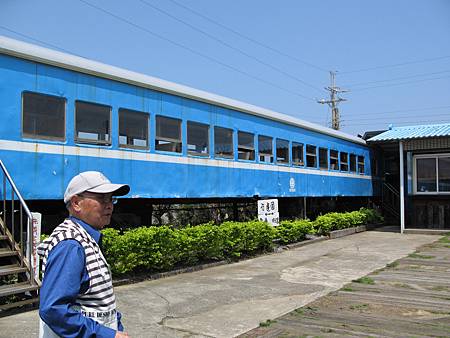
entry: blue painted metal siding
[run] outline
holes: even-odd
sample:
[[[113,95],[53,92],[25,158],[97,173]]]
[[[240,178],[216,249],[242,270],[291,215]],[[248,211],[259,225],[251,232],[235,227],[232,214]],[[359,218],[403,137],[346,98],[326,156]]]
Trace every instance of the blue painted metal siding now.
[[[50,66],[0,55],[0,117],[5,123],[0,123],[0,140],[16,141],[18,149],[0,149],[0,155],[27,199],[61,199],[69,179],[82,170],[102,170],[111,180],[132,184],[131,197],[161,198],[230,197],[275,196],[372,196],[371,180],[366,177],[370,174],[370,157],[368,148],[363,145],[245,113],[197,101]],[[259,165],[257,160],[242,168],[235,163],[250,163],[246,161],[237,161],[237,130],[253,133],[255,137],[255,149],[257,149],[257,134],[274,137],[274,152],[276,138],[342,151],[365,156],[365,176],[342,177],[330,176],[330,172],[313,169],[300,172],[293,167],[271,164]],[[64,97],[67,101],[66,108],[66,141],[23,139],[21,135],[21,96],[24,90]],[[111,106],[112,146],[99,146],[74,143],[75,103],[76,99]],[[118,149],[118,108],[125,108],[149,113],[149,150]],[[155,115],[162,115],[183,120],[183,154],[171,154],[154,151]],[[186,120],[210,125],[209,163],[192,165],[197,160],[186,157]],[[213,131],[215,126],[234,129],[234,160],[213,161],[214,140]],[[127,159],[131,153],[138,155],[151,154],[146,160]],[[20,147],[32,144],[33,151],[21,151]],[[295,189],[289,192],[291,179],[295,180]],[[91,150],[90,157],[80,155],[86,150]],[[188,158],[183,163],[176,163],[180,157]]]

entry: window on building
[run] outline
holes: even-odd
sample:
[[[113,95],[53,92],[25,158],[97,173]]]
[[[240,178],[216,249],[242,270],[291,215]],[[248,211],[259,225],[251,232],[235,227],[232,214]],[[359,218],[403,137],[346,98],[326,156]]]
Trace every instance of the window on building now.
[[[357,156],[354,154],[350,154],[350,172],[356,172],[357,170]]]
[[[294,165],[304,166],[304,163],[303,144],[294,142],[292,144],[292,161]]]
[[[47,139],[65,141],[65,105],[66,101],[64,98],[41,94],[28,92],[24,92],[22,96],[22,116],[23,122],[22,131],[24,137],[39,139]]]
[[[318,167],[317,166],[317,159],[316,146],[310,145],[306,145],[306,163],[307,167],[314,168]]]
[[[339,154],[337,150],[330,150],[330,169],[333,170],[339,170],[338,161],[338,156]]]
[[[120,147],[148,149],[148,126],[149,114],[126,109],[119,109],[119,145]]]
[[[417,192],[437,192],[436,162],[436,158],[419,158],[416,160],[417,182]]]
[[[341,152],[340,155],[340,170],[343,171],[348,171],[349,167],[348,166],[348,153],[344,152]]]
[[[276,147],[277,163],[288,164],[289,162],[289,141],[281,139],[276,139]]]
[[[231,129],[220,127],[214,127],[214,145],[215,157],[222,158],[234,158],[233,145],[233,130]]]
[[[319,148],[319,168],[324,170],[328,170],[328,149],[326,148]]]
[[[181,120],[162,116],[156,116],[156,127],[155,146],[155,150],[179,153],[183,152],[182,151],[181,128]]]
[[[207,125],[195,122],[187,121],[187,150],[189,155],[202,156],[209,156],[209,125]]]
[[[103,105],[88,102],[76,101],[75,104],[75,138],[77,142],[90,143],[104,145],[109,145],[111,142],[110,128],[111,124],[111,107]]]
[[[364,174],[365,172],[365,160],[364,156],[359,156],[357,157],[358,161],[358,173],[360,174]]]
[[[238,131],[238,159],[245,160],[249,160],[254,161],[255,159],[254,136],[254,134],[245,132]]]
[[[269,163],[273,163],[273,141],[272,137],[263,136],[259,135],[258,138],[258,147],[259,161],[262,162]]]
[[[450,156],[446,156],[448,157],[439,157],[438,160],[438,188],[439,192],[450,192]]]
[[[440,155],[422,157],[415,158],[416,164],[415,183],[416,189],[416,193],[420,194],[421,193],[448,194],[450,193],[450,155],[446,154]]]

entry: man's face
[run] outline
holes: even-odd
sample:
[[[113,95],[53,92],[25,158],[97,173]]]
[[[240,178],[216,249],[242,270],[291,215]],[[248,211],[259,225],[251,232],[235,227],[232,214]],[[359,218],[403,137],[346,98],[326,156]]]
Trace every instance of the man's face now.
[[[77,214],[76,216],[96,229],[100,230],[110,223],[111,217],[113,210],[113,202],[112,193],[105,194],[86,192],[84,192],[74,197],[73,207]]]

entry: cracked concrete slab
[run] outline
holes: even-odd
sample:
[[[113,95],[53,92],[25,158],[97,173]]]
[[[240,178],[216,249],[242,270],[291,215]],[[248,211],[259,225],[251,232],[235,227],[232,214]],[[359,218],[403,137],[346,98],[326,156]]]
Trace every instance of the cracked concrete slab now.
[[[115,289],[117,297],[119,309],[123,314],[123,322],[126,329],[132,337],[233,337],[248,331],[266,320],[278,317],[307,304],[355,279],[363,276],[395,260],[407,255],[422,245],[435,241],[438,237],[430,235],[404,234],[376,231],[369,231],[345,237],[320,242],[275,254],[267,255],[235,263],[161,279],[120,286]],[[37,337],[38,316],[37,310],[8,317],[0,318],[0,337]]]

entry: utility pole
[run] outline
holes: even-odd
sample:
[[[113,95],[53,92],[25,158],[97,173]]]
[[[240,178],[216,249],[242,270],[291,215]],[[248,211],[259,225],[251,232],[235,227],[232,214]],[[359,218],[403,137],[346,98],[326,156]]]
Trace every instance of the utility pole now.
[[[336,71],[330,71],[331,82],[331,86],[324,88],[330,92],[330,99],[328,100],[322,99],[316,102],[323,104],[328,104],[332,111],[332,128],[336,130],[340,130],[340,118],[339,111],[337,106],[339,102],[345,101],[347,100],[338,96],[339,93],[344,93],[348,91],[335,86],[335,79]]]

